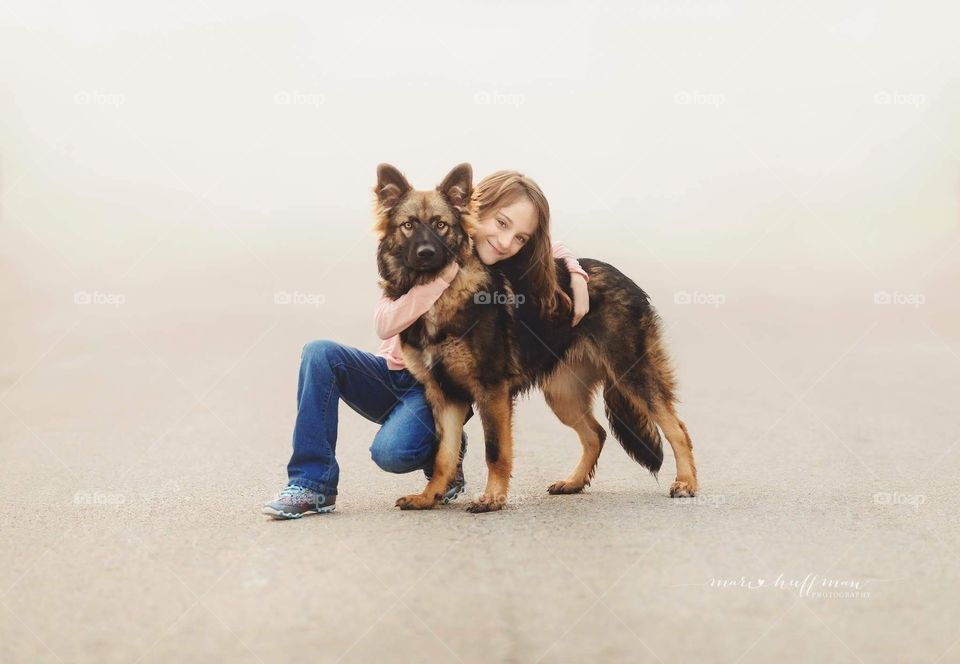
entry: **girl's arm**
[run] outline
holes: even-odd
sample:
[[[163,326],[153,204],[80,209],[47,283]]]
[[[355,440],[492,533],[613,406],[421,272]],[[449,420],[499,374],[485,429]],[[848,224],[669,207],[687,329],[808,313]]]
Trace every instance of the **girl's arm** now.
[[[454,262],[455,268],[448,268],[431,282],[413,287],[406,293],[395,300],[391,299],[385,295],[381,296],[375,311],[375,324],[377,335],[382,339],[388,339],[400,333],[432,307],[436,301],[451,283],[459,269],[459,265]]]
[[[552,242],[553,254],[555,258],[563,259],[568,269],[571,273],[571,288],[573,295],[574,312],[573,313],[572,326],[576,326],[589,311],[589,296],[587,286],[590,277],[582,268],[577,260],[565,245],[559,241]]]
[[[581,275],[585,281],[589,281],[589,275],[582,268],[570,250],[560,241],[552,241],[552,247],[554,258],[563,259],[570,273]]]

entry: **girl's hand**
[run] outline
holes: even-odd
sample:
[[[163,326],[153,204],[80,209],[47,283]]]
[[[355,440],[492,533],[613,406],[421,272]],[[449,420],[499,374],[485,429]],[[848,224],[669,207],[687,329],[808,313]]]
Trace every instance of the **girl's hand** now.
[[[452,282],[459,270],[460,266],[456,261],[454,261],[444,268],[439,275],[442,279],[448,283],[452,283]]]
[[[576,326],[589,311],[589,297],[586,279],[580,273],[571,273],[571,287],[573,295],[573,313],[572,326]]]

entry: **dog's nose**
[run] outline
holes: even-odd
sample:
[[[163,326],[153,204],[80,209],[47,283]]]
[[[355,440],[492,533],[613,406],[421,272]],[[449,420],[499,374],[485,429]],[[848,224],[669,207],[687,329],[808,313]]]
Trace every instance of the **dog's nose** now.
[[[434,248],[428,245],[422,245],[416,249],[416,254],[419,259],[429,259],[434,257],[435,253]]]

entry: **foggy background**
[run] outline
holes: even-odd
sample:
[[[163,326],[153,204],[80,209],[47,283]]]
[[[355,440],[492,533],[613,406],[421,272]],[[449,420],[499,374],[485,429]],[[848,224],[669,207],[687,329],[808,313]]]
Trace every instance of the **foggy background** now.
[[[694,280],[718,278],[735,266],[738,279],[783,292],[802,288],[792,271],[831,273],[856,288],[878,278],[897,284],[917,279],[955,236],[958,204],[957,60],[952,13],[947,3],[707,3],[418,3],[413,9],[364,3],[342,6],[184,3],[146,9],[123,3],[5,3],[3,15],[2,158],[6,232],[28,251],[43,242],[60,257],[48,270],[109,282],[148,274],[130,266],[160,235],[192,245],[224,233],[210,258],[244,258],[229,238],[256,249],[273,271],[284,269],[276,257],[295,245],[322,260],[339,255],[348,267],[361,258],[325,242],[330,236],[356,237],[370,216],[368,194],[377,162],[394,162],[419,186],[433,186],[452,164],[470,160],[478,177],[501,168],[517,168],[538,180],[555,209],[555,234],[584,255],[610,256],[659,273],[667,267]]]
[[[166,573],[147,574],[128,558],[152,550],[192,587],[209,587],[220,572],[201,567],[206,557],[238,564],[263,533],[255,509],[285,483],[301,348],[311,339],[330,338],[374,352],[373,310],[378,296],[371,204],[377,163],[392,162],[419,188],[434,187],[455,163],[471,161],[477,179],[498,169],[518,169],[538,181],[551,202],[553,235],[576,254],[613,263],[646,289],[662,316],[678,371],[682,415],[691,429],[704,492],[737,510],[756,497],[774,502],[751,504],[738,535],[776,568],[823,569],[864,553],[858,570],[917,581],[871,614],[827,620],[855,652],[915,642],[940,655],[954,638],[949,611],[919,624],[896,611],[954,593],[960,538],[949,501],[960,465],[956,402],[960,363],[958,204],[960,200],[960,10],[952,3],[659,1],[406,3],[102,2],[2,1],[0,5],[0,423],[3,503],[15,512],[45,505],[31,520],[3,517],[18,533],[0,559],[0,594],[9,610],[2,634],[21,655],[37,645],[10,616],[15,613],[61,655],[89,653],[95,638],[57,629],[85,612],[120,622],[136,610],[121,589],[163,594],[172,582]],[[340,522],[350,543],[391,539],[401,530],[392,500],[419,487],[420,478],[389,476],[371,464],[367,448],[376,428],[342,407]],[[580,448],[535,395],[517,409],[516,497],[530,498],[573,463]],[[662,499],[674,473],[669,448],[659,486],[635,470],[612,443],[602,459],[596,489],[631,486]],[[113,646],[120,658],[144,652],[180,614],[173,601],[131,621],[129,650]],[[887,528],[877,525],[877,492],[924,497],[925,508]],[[300,582],[261,584],[262,564],[242,581],[267,607],[299,592]],[[754,618],[728,641],[731,661],[765,630],[772,607],[759,604]],[[245,590],[219,599],[231,628],[260,620]],[[471,492],[484,475],[479,424],[473,421],[467,469]],[[544,617],[543,643],[525,644],[517,658],[534,661],[570,616]],[[618,611],[661,653],[671,632],[647,634],[628,601]],[[114,511],[89,509],[89,495],[114,497],[129,518],[117,526]],[[730,575],[759,574],[743,551],[730,551]],[[125,558],[93,535],[116,526]],[[623,569],[602,558],[586,574],[615,576]],[[769,639],[804,655],[797,631]],[[695,546],[722,561],[729,540]],[[917,567],[881,553],[915,552]],[[694,562],[696,581],[713,569],[705,558]],[[368,622],[360,620],[338,648],[341,653]],[[664,569],[678,587],[692,576]],[[105,576],[89,555],[116,567]],[[928,560],[950,572],[930,578]],[[373,642],[392,653],[396,636]],[[633,536],[641,517],[617,531]]]
[[[953,29],[957,11],[948,4],[652,2],[600,3],[423,3],[411,8],[385,4],[265,6],[261,3],[184,3],[145,8],[123,3],[6,3],[1,14],[0,165],[1,300],[10,314],[0,333],[11,383],[62,339],[89,337],[92,348],[122,347],[171,368],[180,382],[199,392],[275,324],[265,345],[296,356],[305,340],[326,337],[374,351],[372,312],[377,296],[370,194],[378,162],[393,162],[419,187],[433,187],[456,162],[471,161],[477,178],[500,168],[518,169],[538,180],[552,204],[554,236],[580,255],[615,263],[648,291],[667,322],[687,395],[714,396],[722,376],[756,370],[755,392],[770,387],[791,401],[851,349],[942,355],[941,370],[960,368],[956,299],[960,144],[960,52]],[[131,375],[118,375],[110,387],[129,393]],[[83,384],[98,364],[93,359],[73,377]],[[709,377],[684,379],[709,364]]]

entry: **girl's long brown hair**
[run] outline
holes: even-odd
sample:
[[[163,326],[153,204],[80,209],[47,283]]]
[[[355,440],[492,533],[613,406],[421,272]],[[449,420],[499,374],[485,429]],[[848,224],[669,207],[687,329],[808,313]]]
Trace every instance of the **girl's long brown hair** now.
[[[550,233],[550,210],[547,198],[534,180],[516,171],[502,170],[485,177],[477,184],[474,193],[479,219],[484,219],[498,209],[513,202],[520,196],[525,196],[534,205],[538,215],[538,227],[520,253],[529,258],[529,263],[524,272],[529,277],[532,293],[542,317],[550,317],[559,313],[572,313],[572,301],[560,288],[557,280]]]

